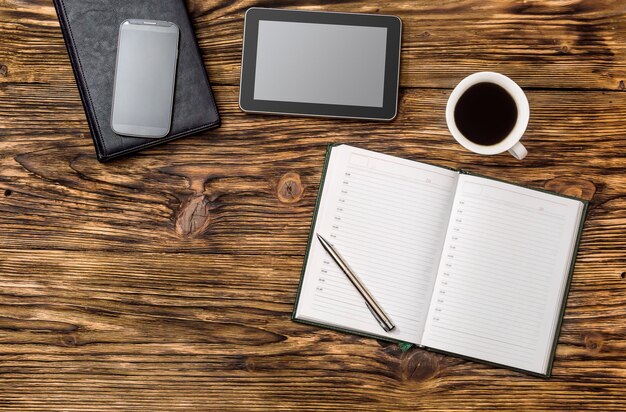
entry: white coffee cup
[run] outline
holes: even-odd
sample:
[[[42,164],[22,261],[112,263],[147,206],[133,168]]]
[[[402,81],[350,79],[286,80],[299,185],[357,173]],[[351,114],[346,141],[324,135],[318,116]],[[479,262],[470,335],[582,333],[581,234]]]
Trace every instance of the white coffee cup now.
[[[507,151],[517,159],[521,160],[527,155],[527,151],[520,141],[528,125],[530,114],[529,104],[526,96],[521,88],[512,80],[506,76],[495,72],[477,72],[465,78],[455,87],[448,100],[446,110],[446,117],[447,125],[453,137],[463,146],[469,150],[479,154],[492,155],[501,153]],[[467,89],[476,84],[485,82],[492,83],[499,85],[507,91],[513,99],[517,107],[517,121],[509,135],[497,144],[487,146],[477,144],[467,139],[459,130],[456,125],[454,113],[457,102]]]

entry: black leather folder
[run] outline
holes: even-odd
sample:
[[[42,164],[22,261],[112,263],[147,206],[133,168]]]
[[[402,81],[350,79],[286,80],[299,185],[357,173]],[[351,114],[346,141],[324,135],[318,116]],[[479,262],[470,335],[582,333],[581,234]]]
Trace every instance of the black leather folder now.
[[[105,161],[195,133],[219,126],[219,116],[209,82],[184,1],[180,0],[54,0],[55,6],[95,146],[98,160]],[[128,137],[115,134],[110,125],[112,99],[115,71],[119,26],[126,19],[145,19],[169,21],[179,25],[180,31],[179,52],[171,130],[166,137],[155,139]]]

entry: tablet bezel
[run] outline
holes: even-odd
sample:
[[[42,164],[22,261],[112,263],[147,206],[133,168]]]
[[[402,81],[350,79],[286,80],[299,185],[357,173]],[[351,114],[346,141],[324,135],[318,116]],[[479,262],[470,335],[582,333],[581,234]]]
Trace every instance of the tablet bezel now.
[[[239,102],[240,107],[244,112],[312,116],[350,118],[389,121],[396,117],[397,111],[402,23],[397,16],[383,15],[307,11],[261,8],[255,8],[247,9],[245,17]],[[360,106],[261,100],[254,100],[254,92],[256,72],[258,29],[260,20],[308,23],[333,24],[352,26],[381,27],[387,28],[387,37],[383,102],[383,107]]]

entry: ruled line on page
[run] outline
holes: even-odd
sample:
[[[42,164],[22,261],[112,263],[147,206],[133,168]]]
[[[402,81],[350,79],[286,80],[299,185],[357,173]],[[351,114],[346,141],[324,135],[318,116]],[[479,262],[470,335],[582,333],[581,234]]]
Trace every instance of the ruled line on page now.
[[[471,175],[461,175],[459,179],[429,311],[423,344],[434,348],[537,372],[544,373],[545,361],[551,351],[555,319],[567,265],[572,257],[568,256],[579,204],[553,195]]]
[[[336,247],[390,317],[396,324],[396,330],[386,334],[372,316],[358,292],[321,247],[314,241],[311,246],[297,313],[319,322],[417,343],[421,338],[445,233],[449,211],[456,185],[456,172],[342,145],[332,149],[314,231],[323,235]]]

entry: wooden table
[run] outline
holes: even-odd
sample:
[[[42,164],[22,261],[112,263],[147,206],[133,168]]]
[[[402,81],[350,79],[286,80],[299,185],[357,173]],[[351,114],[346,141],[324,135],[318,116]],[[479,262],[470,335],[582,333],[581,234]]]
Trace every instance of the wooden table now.
[[[2,410],[69,410],[320,409],[357,410],[420,409],[626,410],[626,0],[544,1],[308,1],[292,3],[302,9],[395,14],[404,20],[399,116],[390,123],[246,115],[237,108],[243,14],[250,6],[290,7],[291,1],[191,1],[187,2],[223,120],[223,127],[106,164],[98,164],[62,37],[51,0],[6,0],[0,2],[0,403]],[[547,380],[417,349],[404,353],[395,345],[294,323],[290,319],[326,146],[329,142],[344,142],[409,158],[463,169],[591,199],[551,380]],[[531,154],[523,162],[506,155],[483,157],[469,153],[453,141],[446,128],[443,109],[452,87],[469,73],[490,69],[509,75],[528,92],[532,115],[524,141]]]

